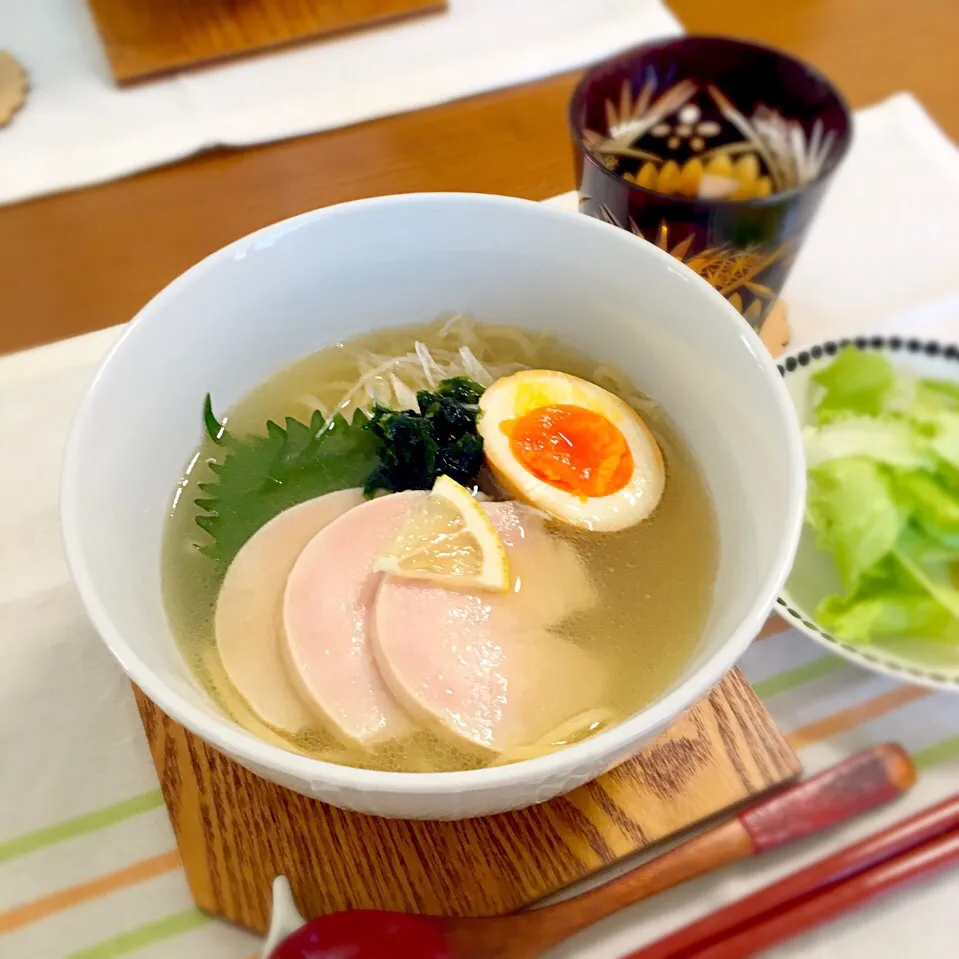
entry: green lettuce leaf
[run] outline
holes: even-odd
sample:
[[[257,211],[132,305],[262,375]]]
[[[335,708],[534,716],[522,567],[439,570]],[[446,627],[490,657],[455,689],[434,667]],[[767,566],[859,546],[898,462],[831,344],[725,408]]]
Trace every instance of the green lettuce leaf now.
[[[927,379],[920,379],[913,385],[911,399],[906,410],[911,419],[919,423],[933,421],[943,413],[959,413],[959,385],[946,381]]]
[[[921,532],[908,527],[892,552],[893,557],[913,580],[916,586],[951,614],[952,617],[959,617],[959,590],[956,577],[957,565],[954,558],[934,558],[934,554],[928,551],[929,541]]]
[[[860,416],[852,416],[832,421],[822,426],[807,426],[802,430],[807,467],[817,467],[829,461],[850,457],[866,457],[885,464],[906,469],[933,469],[936,465],[936,456],[930,451],[928,439],[917,431],[909,421],[901,418],[879,418]]]
[[[935,540],[940,549],[945,545],[955,553],[955,546],[959,546],[959,500],[948,487],[942,483],[935,473],[916,471],[894,471],[890,473],[901,508],[907,511],[915,524],[928,536]]]
[[[819,623],[848,642],[866,643],[887,637],[923,637],[959,642],[959,383],[897,375],[883,355],[848,347],[813,378],[817,387],[813,423],[803,430],[809,478],[806,521],[816,530],[818,545],[832,553],[843,584],[843,593],[825,598],[815,612]]]
[[[831,552],[847,593],[851,594],[857,589],[864,574],[887,555],[897,542],[908,518],[898,504],[890,482],[879,463],[864,457],[852,457],[830,461],[808,470],[807,503],[807,520],[817,532],[818,546]]]
[[[923,436],[929,450],[937,457],[955,470],[959,470],[959,412],[945,411],[931,417],[922,424],[916,426],[917,433]]]
[[[852,643],[868,643],[885,638],[912,636],[955,639],[959,634],[959,622],[948,606],[926,588],[925,559],[932,558],[933,563],[941,562],[941,554],[935,552],[935,545],[907,527],[893,550],[862,577],[859,588],[850,595],[828,597],[820,603],[815,612],[817,620],[839,638]],[[926,545],[932,546],[932,551],[926,552]]]
[[[878,639],[908,636],[936,637],[945,634],[954,623],[952,614],[928,594],[887,592],[877,596],[849,599],[837,596],[829,597],[817,606],[815,618],[836,637],[851,643],[869,643]]]
[[[841,350],[834,361],[828,366],[817,372],[811,379],[823,390],[814,408],[819,423],[827,422],[840,416],[856,415],[875,416],[883,411],[885,402],[893,391],[896,383],[896,376],[890,364],[883,355],[848,346]]]

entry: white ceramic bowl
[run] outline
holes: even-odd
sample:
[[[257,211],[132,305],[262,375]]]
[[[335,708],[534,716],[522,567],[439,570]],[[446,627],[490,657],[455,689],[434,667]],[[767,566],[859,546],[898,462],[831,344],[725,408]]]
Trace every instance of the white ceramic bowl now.
[[[370,199],[315,211],[263,229],[209,256],[170,284],[144,308],[103,364],[79,410],[68,446],[61,499],[67,556],[88,614],[125,671],[164,711],[226,754],[265,778],[339,806],[381,815],[418,818],[460,818],[523,807],[579,786],[626,759],[702,696],[734,665],[763,622],[790,568],[800,532],[804,494],[803,453],[792,407],[774,362],[736,310],[691,271],[651,244],[597,220],[519,200],[478,195],[428,194]],[[209,390],[223,409],[294,359],[333,342],[375,328],[425,321],[451,310],[469,311],[482,320],[556,331],[567,342],[618,364],[674,418],[707,476],[718,517],[721,554],[712,612],[695,656],[663,697],[619,726],[555,754],[513,765],[461,773],[411,774],[375,772],[328,764],[276,748],[253,737],[222,714],[193,678],[175,644],[164,613],[159,576],[160,541],[174,488],[201,435],[201,404]]]

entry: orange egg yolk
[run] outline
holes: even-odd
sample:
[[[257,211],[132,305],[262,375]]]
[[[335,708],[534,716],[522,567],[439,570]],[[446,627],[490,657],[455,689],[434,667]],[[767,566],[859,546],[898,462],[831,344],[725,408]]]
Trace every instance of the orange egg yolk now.
[[[634,470],[633,458],[627,442],[620,430],[602,414],[575,405],[548,405],[535,408],[515,419],[505,421],[501,428],[509,436],[511,453],[528,471],[543,482],[576,495],[583,499],[606,496],[621,490],[629,481]]]

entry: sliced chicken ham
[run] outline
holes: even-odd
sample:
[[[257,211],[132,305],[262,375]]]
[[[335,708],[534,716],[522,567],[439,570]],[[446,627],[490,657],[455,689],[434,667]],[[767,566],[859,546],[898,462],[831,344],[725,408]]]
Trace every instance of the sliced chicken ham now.
[[[507,547],[513,576],[513,592],[500,595],[463,592],[391,576],[384,578],[376,598],[373,643],[377,662],[390,689],[411,714],[419,716],[447,735],[497,755],[534,743],[561,724],[601,702],[602,677],[600,667],[584,650],[551,631],[563,618],[594,603],[595,598],[585,570],[572,547],[547,533],[541,514],[515,503],[483,504]]]
[[[585,566],[576,550],[567,542],[547,532],[548,516],[537,509],[514,502],[501,503],[485,503],[484,507],[507,548],[511,567],[513,595],[508,602],[516,617],[523,623],[554,627],[570,616],[594,605],[596,597]]]
[[[229,567],[218,596],[214,623],[215,639],[220,658],[227,677],[255,714],[266,723],[280,731],[293,734],[316,724],[317,717],[300,696],[289,677],[281,645],[281,599],[287,578],[303,548],[325,526],[364,501],[361,490],[346,490],[319,497],[286,510],[261,528],[241,549]]]
[[[294,680],[308,703],[321,712],[345,740],[367,747],[410,731],[409,719],[385,684],[376,665],[368,638],[374,598],[382,575],[371,570],[375,558],[395,534],[408,509],[426,494],[419,491],[389,495],[361,504],[328,525],[306,545],[289,575],[283,601],[284,647]]]

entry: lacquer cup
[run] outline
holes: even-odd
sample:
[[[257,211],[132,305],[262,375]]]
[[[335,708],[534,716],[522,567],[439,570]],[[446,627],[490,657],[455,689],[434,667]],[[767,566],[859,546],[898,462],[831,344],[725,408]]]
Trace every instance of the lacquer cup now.
[[[849,111],[837,90],[817,70],[782,52],[740,40],[718,37],[687,37],[641,45],[588,70],[574,91],[569,110],[580,211],[640,235],[687,265],[725,296],[758,332],[768,318],[834,174],[849,146],[851,127]]]

